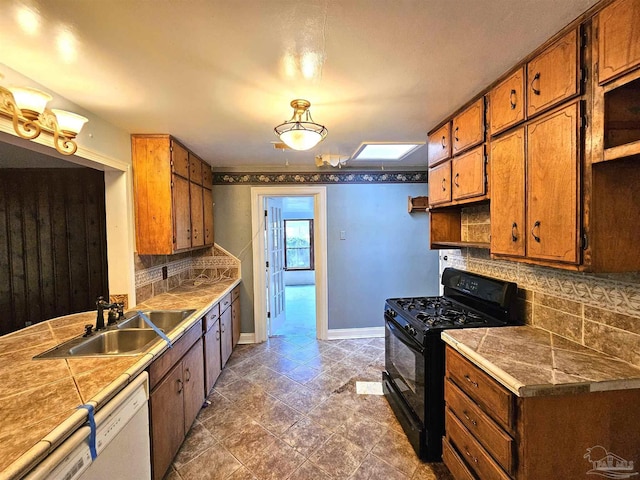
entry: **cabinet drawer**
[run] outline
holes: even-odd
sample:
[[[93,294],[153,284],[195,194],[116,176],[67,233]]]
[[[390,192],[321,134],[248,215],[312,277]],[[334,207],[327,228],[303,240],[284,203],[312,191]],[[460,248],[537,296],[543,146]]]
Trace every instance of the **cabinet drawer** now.
[[[213,307],[206,312],[203,318],[204,322],[203,328],[205,332],[209,331],[213,326],[219,319],[220,310],[219,303],[216,303]]]
[[[450,138],[451,123],[447,121],[447,123],[431,134],[428,138],[428,164],[430,167],[438,164],[447,159],[451,156],[451,136]]]
[[[232,290],[231,295],[232,295],[231,300],[233,302],[237,300],[240,296],[240,286],[238,285]]]
[[[232,292],[227,293],[224,297],[223,296],[219,303],[220,309],[220,314],[221,314],[231,305],[232,299]]]
[[[527,64],[527,80],[528,84],[527,97],[527,113],[529,117],[546,110],[579,93],[578,72],[578,29],[572,31],[557,41]]]
[[[450,441],[460,453],[466,464],[476,473],[479,478],[483,479],[510,480],[510,478],[491,457],[489,454],[465,428],[450,410],[446,409],[445,424],[447,437]]]
[[[483,407],[484,411],[502,426],[512,431],[513,427],[513,395],[489,376],[473,365],[448,346],[446,352],[446,362],[447,376],[476,403]]]
[[[152,389],[162,378],[184,355],[191,347],[202,335],[202,321],[200,320],[195,324],[179,339],[173,344],[173,348],[168,349],[151,364],[149,368],[149,373],[150,389]]]
[[[484,141],[484,135],[485,131],[484,124],[485,120],[484,115],[484,97],[482,97],[453,119],[452,128],[452,154],[456,155]]]
[[[454,158],[451,162],[452,166],[452,172],[451,187],[453,200],[460,200],[485,195],[486,176],[484,150],[481,146],[459,157]]]
[[[476,480],[475,476],[471,474],[464,463],[450,444],[445,437],[443,441],[443,461],[453,476],[457,480]]]
[[[491,135],[495,135],[509,127],[516,124],[524,119],[525,115],[524,88],[524,67],[519,69],[492,90],[490,94],[490,127]]]
[[[513,473],[513,468],[514,464],[513,460],[515,451],[514,444],[514,440],[506,433],[492,420],[468,397],[448,379],[445,383],[445,399],[447,406],[467,429],[484,447],[503,468],[509,473]]]
[[[446,163],[430,169],[428,174],[429,194],[429,201],[430,205],[435,205],[451,202],[451,162],[447,161]]]

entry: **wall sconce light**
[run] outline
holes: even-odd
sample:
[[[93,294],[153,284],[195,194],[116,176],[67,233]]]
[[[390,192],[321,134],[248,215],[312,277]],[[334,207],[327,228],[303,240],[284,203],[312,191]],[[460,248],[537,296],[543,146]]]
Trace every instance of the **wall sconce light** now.
[[[289,103],[294,110],[292,118],[290,120],[279,125],[274,128],[275,133],[286,145],[295,150],[308,150],[314,147],[327,136],[328,131],[324,126],[314,122],[309,111],[310,103],[308,100],[297,99]]]
[[[53,142],[57,151],[65,155],[72,155],[76,152],[78,147],[74,139],[89,119],[71,112],[57,109],[47,110],[46,105],[53,98],[48,94],[33,88],[23,87],[12,87],[6,88],[0,87],[0,115],[12,119],[14,130],[19,137],[30,140],[37,138],[43,130],[53,136]]]

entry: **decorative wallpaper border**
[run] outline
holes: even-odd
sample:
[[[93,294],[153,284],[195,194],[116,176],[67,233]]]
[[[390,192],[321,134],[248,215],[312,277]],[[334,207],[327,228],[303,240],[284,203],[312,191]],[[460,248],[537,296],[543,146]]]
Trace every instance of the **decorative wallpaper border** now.
[[[446,265],[505,280],[516,282],[519,288],[541,293],[628,315],[640,317],[640,284],[631,280],[620,280],[602,277],[580,272],[571,272],[508,261],[490,259],[487,254],[481,253],[470,250],[464,253],[456,250],[447,250],[440,254],[447,257]]]
[[[427,183],[428,175],[427,171],[395,171],[359,172],[338,171],[330,173],[307,172],[295,173],[213,173],[213,183],[217,185],[240,184],[362,184],[385,183]]]

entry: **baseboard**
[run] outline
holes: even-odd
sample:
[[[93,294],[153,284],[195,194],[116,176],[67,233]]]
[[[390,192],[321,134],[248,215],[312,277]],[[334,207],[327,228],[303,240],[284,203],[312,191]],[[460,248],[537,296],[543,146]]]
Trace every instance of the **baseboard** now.
[[[241,333],[239,338],[238,341],[239,344],[252,344],[256,343],[255,340],[255,333],[251,332],[253,333]]]
[[[385,337],[385,327],[366,327],[364,328],[334,329],[328,329],[327,336],[328,340],[349,339]]]

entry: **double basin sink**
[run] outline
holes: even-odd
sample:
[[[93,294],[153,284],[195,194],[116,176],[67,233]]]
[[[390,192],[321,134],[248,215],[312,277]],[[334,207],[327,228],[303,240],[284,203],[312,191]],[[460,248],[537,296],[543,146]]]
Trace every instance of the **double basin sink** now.
[[[162,338],[147,322],[147,318],[163,333],[168,334],[194,313],[195,309],[185,310],[157,310],[137,312],[132,316],[121,320],[106,330],[97,331],[88,336],[76,337],[34,357],[34,359],[63,358],[101,356],[120,356],[135,355],[145,351]]]

